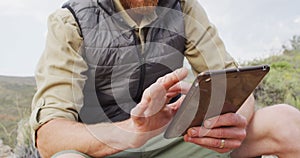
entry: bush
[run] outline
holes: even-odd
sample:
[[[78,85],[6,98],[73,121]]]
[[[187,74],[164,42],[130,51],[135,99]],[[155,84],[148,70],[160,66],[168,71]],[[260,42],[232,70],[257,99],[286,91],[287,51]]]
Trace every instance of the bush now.
[[[260,106],[265,106],[282,103],[286,103],[294,106],[300,109],[300,64],[299,66],[300,60],[300,44],[300,37],[293,37],[292,44],[291,42],[292,47],[288,49],[286,46],[284,52],[282,55],[272,56],[268,58],[260,60],[255,60],[246,64],[247,65],[252,65],[269,64],[271,68],[270,72],[262,82],[257,88],[254,93],[255,98]]]

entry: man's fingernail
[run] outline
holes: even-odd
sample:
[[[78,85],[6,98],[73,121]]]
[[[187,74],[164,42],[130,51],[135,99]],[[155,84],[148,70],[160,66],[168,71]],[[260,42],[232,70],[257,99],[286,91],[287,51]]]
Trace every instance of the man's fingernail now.
[[[185,69],[187,68],[181,68],[176,70],[177,72],[175,73],[182,73],[188,70]]]
[[[180,69],[175,70],[175,73],[180,74],[182,72],[182,68],[178,68]]]
[[[195,129],[191,128],[189,131],[189,135],[192,136],[197,136],[197,131]]]
[[[211,123],[212,124],[210,120],[207,120],[204,122],[204,126],[207,128],[211,127]]]

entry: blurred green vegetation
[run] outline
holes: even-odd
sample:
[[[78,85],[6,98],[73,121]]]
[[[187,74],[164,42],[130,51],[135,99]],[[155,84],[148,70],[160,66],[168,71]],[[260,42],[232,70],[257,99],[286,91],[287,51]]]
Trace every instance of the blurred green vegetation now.
[[[257,88],[254,93],[256,99],[259,106],[266,106],[275,104],[286,103],[294,106],[300,110],[300,36],[293,36],[290,40],[288,44],[282,46],[283,53],[279,55],[274,55],[264,59],[258,59],[242,64],[245,65],[254,65],[269,64],[271,68],[270,72],[262,82]]]
[[[18,123],[20,120],[28,117],[30,113],[30,107],[32,98],[35,91],[35,83],[33,77],[14,77],[0,76],[0,139],[2,139],[4,143],[12,147],[14,147],[16,144],[17,131]]]

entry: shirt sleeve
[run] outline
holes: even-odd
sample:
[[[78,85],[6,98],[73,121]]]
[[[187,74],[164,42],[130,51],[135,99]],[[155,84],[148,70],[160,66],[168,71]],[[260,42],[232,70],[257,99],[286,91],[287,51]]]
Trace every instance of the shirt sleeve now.
[[[206,14],[204,10],[197,0],[181,0],[182,11],[184,15],[186,43],[186,48],[185,55],[195,73],[199,73],[207,70],[222,69],[232,67],[237,67],[238,65],[236,61],[228,54],[225,48],[224,44],[220,38],[215,27],[210,23]]]
[[[86,77],[83,72],[87,70],[87,65],[82,56],[80,49],[83,40],[79,33],[79,27],[71,13],[66,9],[59,9],[48,17],[48,30],[45,48],[36,68],[35,75],[37,90],[32,102],[32,112],[30,122],[33,132],[34,142],[37,129],[45,123],[55,118],[66,118],[72,120],[78,120],[78,114],[83,104],[83,95],[82,90],[85,83]]]

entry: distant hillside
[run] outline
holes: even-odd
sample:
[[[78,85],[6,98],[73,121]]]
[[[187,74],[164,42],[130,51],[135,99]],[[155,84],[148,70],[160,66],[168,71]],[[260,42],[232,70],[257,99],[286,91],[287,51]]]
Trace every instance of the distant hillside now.
[[[6,76],[0,75],[0,83],[18,84],[22,83],[21,84],[31,85],[35,85],[35,82],[34,77],[20,77]]]
[[[255,96],[260,106],[264,106],[276,104],[281,103],[287,103],[292,105],[300,109],[300,36],[294,36],[290,41],[289,46],[283,46],[283,53],[280,55],[272,56],[268,58],[257,60],[251,61],[245,65],[251,65],[270,64],[271,68],[270,72],[259,86],[255,92]]]
[[[4,144],[8,144],[13,147],[15,144],[16,131],[17,127],[17,122],[21,119],[29,116],[30,110],[31,101],[35,91],[35,82],[33,77],[16,77],[0,76],[0,137],[4,142]]]

